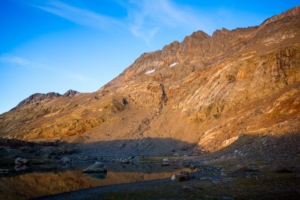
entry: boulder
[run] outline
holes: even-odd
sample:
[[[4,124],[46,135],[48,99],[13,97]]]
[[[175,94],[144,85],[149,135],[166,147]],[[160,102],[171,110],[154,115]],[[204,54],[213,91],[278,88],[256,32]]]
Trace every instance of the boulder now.
[[[23,158],[17,157],[15,160],[15,164],[18,165],[26,165],[28,162],[28,160]]]
[[[68,157],[64,157],[59,161],[62,163],[66,164],[71,162],[71,159]]]
[[[121,164],[129,164],[130,162],[130,161],[124,158],[121,158],[120,161]]]
[[[27,169],[26,165],[15,165],[14,170],[15,168],[15,171],[19,172],[17,171],[22,171]]]
[[[166,162],[167,161],[163,161],[161,165],[162,166],[169,166],[170,165],[168,161]]]
[[[189,176],[189,172],[185,171],[181,171],[180,174]]]
[[[162,161],[161,167],[162,166],[169,166],[170,164],[169,163],[169,159],[168,158],[164,158]]]
[[[126,159],[131,160],[132,160],[136,157],[133,156],[130,156]]]
[[[97,162],[95,163],[84,170],[83,169],[83,173],[98,173],[107,172],[107,169],[105,164],[101,162]]]
[[[172,176],[171,181],[181,182],[186,181],[190,180],[189,179],[189,175],[181,174],[176,174]]]

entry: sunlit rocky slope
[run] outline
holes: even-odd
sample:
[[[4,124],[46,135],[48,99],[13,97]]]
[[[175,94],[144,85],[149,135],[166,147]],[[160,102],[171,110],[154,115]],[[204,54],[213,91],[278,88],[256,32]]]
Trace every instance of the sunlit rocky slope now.
[[[165,153],[189,153],[200,154],[204,152],[212,152],[234,144],[236,149],[239,141],[244,141],[240,144],[252,146],[247,141],[247,136],[257,137],[260,145],[264,145],[269,138],[279,138],[289,135],[299,137],[300,131],[300,6],[266,20],[259,26],[231,30],[224,29],[215,31],[211,37],[200,30],[189,35],[181,42],[175,41],[157,52],[146,53],[142,55],[120,75],[94,93],[78,93],[72,90],[63,95],[54,93],[46,94],[36,94],[21,102],[17,107],[6,113],[0,115],[0,136],[4,138],[14,138],[22,140],[38,141],[43,140],[57,140],[78,144],[82,152],[107,155],[122,154],[138,154],[143,155]],[[298,142],[292,139],[285,143],[287,148],[293,147]]]

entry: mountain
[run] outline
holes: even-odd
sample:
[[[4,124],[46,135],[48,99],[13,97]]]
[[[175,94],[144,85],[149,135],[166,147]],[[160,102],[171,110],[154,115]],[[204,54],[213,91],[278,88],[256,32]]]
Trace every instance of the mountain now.
[[[194,154],[201,154],[205,152],[216,152],[223,149],[236,150],[243,149],[244,154],[268,152],[281,152],[285,149],[289,149],[289,155],[295,156],[299,151],[297,143],[299,137],[300,119],[300,5],[281,14],[268,19],[259,26],[229,30],[225,29],[217,30],[210,36],[202,31],[197,31],[188,36],[181,42],[175,41],[158,51],[143,54],[117,77],[94,93],[79,93],[70,91],[63,95],[55,93],[35,94],[24,100],[12,110],[0,116],[0,137],[5,138],[32,141],[61,141],[77,145],[82,152],[90,154],[107,155],[126,155],[137,154],[141,155],[175,153]]]

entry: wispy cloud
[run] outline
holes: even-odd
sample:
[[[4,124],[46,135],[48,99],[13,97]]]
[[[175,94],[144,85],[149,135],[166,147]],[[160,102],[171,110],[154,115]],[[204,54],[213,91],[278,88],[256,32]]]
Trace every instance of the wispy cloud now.
[[[130,26],[130,30],[132,34],[143,39],[148,43],[150,42],[156,33],[163,29],[167,27],[176,29],[177,28],[188,28],[196,30],[205,28],[204,17],[196,13],[193,9],[179,5],[175,4],[170,0],[162,0],[154,2],[150,0],[139,1],[141,0],[132,0],[127,5],[123,3],[128,9],[128,18]]]
[[[90,10],[76,7],[57,0],[52,0],[45,4],[38,4],[36,7],[45,11],[61,17],[80,25],[99,29],[109,31],[115,27],[120,27],[125,30],[130,31],[133,35],[142,39],[149,44],[150,42],[158,32],[162,31],[167,28],[179,29],[200,30],[206,30],[208,25],[210,22],[207,17],[194,9],[183,5],[174,3],[172,0],[161,0],[157,1],[149,0],[115,0],[126,9],[128,14],[127,18],[117,18],[112,16],[108,16],[97,13]]]
[[[74,79],[78,81],[85,82],[96,82],[96,80],[90,77],[80,74],[75,73],[67,70],[60,70],[61,74],[62,74],[67,77]]]
[[[8,55],[2,55],[0,58],[0,62],[11,64],[13,64],[24,67],[35,68],[50,69],[49,67],[43,64],[31,61],[18,56]]]
[[[37,7],[43,10],[64,18],[77,24],[94,28],[105,30],[107,30],[113,26],[122,26],[122,24],[117,20],[113,18],[103,15],[94,12],[89,10],[79,8],[63,3],[59,1],[50,1],[48,4],[44,5],[38,5]]]
[[[63,70],[52,67],[47,66],[47,65],[32,61],[18,56],[8,55],[3,55],[1,56],[0,57],[0,62],[11,65],[15,65],[19,66],[24,67],[35,69],[46,70],[54,73],[59,74],[65,77],[71,78],[78,81],[85,82],[95,82],[96,80],[90,77],[80,74],[67,70]]]

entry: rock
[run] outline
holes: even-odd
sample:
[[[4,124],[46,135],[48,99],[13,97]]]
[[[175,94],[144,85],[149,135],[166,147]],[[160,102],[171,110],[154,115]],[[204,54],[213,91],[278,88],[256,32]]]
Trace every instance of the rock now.
[[[68,157],[63,157],[59,162],[66,164],[71,162],[71,159]]]
[[[45,99],[53,99],[58,97],[61,96],[60,94],[52,92],[50,92],[46,94],[36,93],[30,96],[24,100],[20,102],[17,106],[17,108],[20,107],[24,106],[24,105],[33,103],[38,102]]]
[[[161,165],[162,166],[169,166],[170,165],[168,161],[166,162],[167,161],[163,161]]]
[[[107,172],[107,169],[105,164],[101,162],[96,162],[96,163],[90,166],[84,170],[83,169],[83,173],[98,173]]]
[[[169,158],[164,158],[162,161],[161,167],[162,166],[169,166],[170,165],[169,162]]]
[[[190,180],[189,179],[189,175],[180,174],[176,174],[172,176],[171,181],[181,182],[186,181]]]
[[[69,90],[64,94],[61,96],[66,97],[73,97],[77,95],[75,94],[80,94],[80,93],[74,90]]]
[[[180,174],[189,176],[189,172],[183,171],[181,171]]]
[[[10,171],[10,169],[0,169],[0,173],[9,173]]]
[[[130,156],[126,159],[131,160],[132,160],[136,157],[133,156]]]
[[[122,158],[120,160],[121,165],[122,164],[129,164],[131,162],[129,160]]]
[[[15,160],[15,164],[18,165],[26,165],[28,162],[28,160],[23,158],[17,157]]]
[[[192,186],[183,186],[183,190],[186,192],[197,192],[203,189],[201,188],[200,188]]]
[[[15,165],[14,169],[16,170],[14,171],[22,171],[27,169],[26,165]]]

